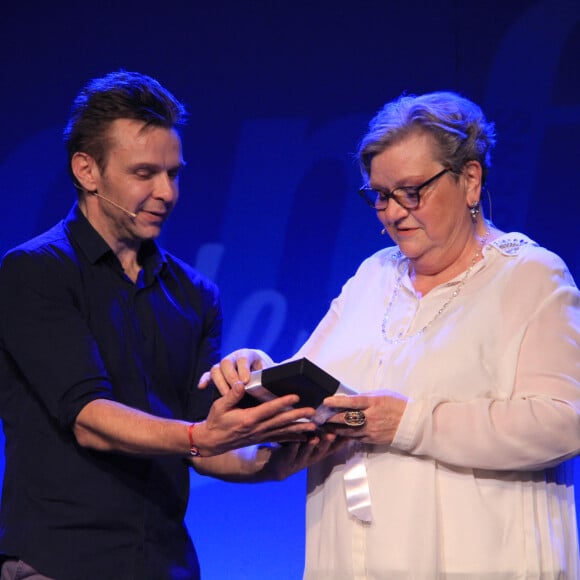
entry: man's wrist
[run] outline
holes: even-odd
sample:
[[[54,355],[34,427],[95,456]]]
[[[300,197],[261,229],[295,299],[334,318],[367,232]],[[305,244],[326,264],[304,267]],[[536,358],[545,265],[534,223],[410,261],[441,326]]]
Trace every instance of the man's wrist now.
[[[191,457],[199,457],[201,454],[200,450],[196,442],[196,438],[194,432],[195,428],[200,424],[198,423],[191,423],[188,427],[188,435],[190,448],[188,454]]]

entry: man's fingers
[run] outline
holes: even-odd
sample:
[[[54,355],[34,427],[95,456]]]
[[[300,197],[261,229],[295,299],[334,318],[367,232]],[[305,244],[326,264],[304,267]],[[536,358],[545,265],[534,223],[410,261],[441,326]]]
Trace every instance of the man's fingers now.
[[[263,365],[259,354],[251,349],[240,349],[223,358],[219,366],[227,381],[231,384],[236,380],[241,380],[245,385],[250,379],[250,374],[251,370],[260,369]]]
[[[313,417],[316,412],[312,407],[291,407],[298,402],[298,395],[286,395],[255,407],[252,410],[254,414],[253,419],[267,428],[274,428],[299,422],[311,423],[310,419]]]
[[[222,362],[224,373],[229,382],[239,380],[246,384],[250,379],[250,375],[251,361],[249,357],[242,354],[238,351],[232,353],[232,357],[226,357]]]
[[[208,385],[211,380],[222,396],[226,395],[232,387],[229,386],[240,380],[237,374],[230,369],[227,373],[222,369],[223,362],[213,365],[209,372],[203,373],[199,387],[204,388],[201,383],[206,380],[207,380]]]
[[[227,391],[224,392],[220,391],[223,396],[221,400],[213,404],[223,406],[223,411],[226,412],[236,407],[243,397],[245,392],[244,384],[238,380],[232,386],[227,388]]]
[[[211,375],[209,371],[208,371],[204,373],[203,374],[200,379],[198,384],[198,388],[203,389],[205,389],[209,384],[211,380]]]

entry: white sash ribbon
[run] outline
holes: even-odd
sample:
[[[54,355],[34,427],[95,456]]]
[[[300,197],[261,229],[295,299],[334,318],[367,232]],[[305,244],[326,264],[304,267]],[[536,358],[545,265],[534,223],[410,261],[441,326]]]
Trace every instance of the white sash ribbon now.
[[[364,455],[360,452],[356,452],[346,461],[346,468],[343,476],[346,495],[347,509],[351,515],[363,522],[369,523],[372,521],[371,502],[369,486]]]

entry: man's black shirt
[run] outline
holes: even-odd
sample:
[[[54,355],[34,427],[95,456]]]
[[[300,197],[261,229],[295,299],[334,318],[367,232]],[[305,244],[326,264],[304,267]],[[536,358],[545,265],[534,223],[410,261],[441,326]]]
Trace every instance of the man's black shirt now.
[[[197,558],[183,521],[189,493],[189,468],[185,458],[174,456],[142,457],[101,452],[79,447],[73,435],[72,426],[82,407],[94,399],[110,399],[161,417],[194,421],[204,418],[211,403],[211,393],[197,389],[199,376],[219,359],[222,317],[217,287],[195,270],[149,241],[143,244],[139,257],[142,270],[136,283],[126,277],[116,256],[75,205],[66,219],[47,232],[7,253],[0,268],[0,412],[6,436],[6,467],[0,517],[0,552],[21,558],[45,575],[61,580],[148,579],[196,579],[199,575]]]

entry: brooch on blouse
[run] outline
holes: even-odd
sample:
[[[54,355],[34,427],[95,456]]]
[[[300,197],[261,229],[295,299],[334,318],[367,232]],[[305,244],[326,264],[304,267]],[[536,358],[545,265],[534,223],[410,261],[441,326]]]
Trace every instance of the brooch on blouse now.
[[[530,240],[523,237],[508,237],[506,238],[501,238],[494,241],[489,244],[500,250],[503,254],[512,256],[517,255],[522,248],[530,244],[535,244]]]

